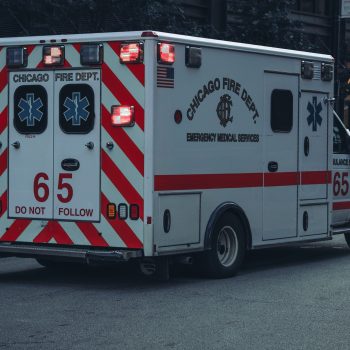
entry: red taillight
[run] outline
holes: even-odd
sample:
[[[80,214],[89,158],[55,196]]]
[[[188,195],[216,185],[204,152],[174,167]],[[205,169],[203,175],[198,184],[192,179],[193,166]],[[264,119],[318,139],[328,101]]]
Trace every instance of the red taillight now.
[[[167,43],[158,43],[158,59],[159,63],[162,63],[171,64],[175,62],[175,46],[171,44]]]
[[[111,121],[113,126],[133,126],[134,124],[134,107],[132,106],[112,106]]]
[[[43,61],[44,65],[63,65],[64,61],[64,46],[44,46],[43,49]]]
[[[123,43],[125,44],[121,44],[120,53],[120,61],[123,63],[139,63],[143,61],[143,43]]]

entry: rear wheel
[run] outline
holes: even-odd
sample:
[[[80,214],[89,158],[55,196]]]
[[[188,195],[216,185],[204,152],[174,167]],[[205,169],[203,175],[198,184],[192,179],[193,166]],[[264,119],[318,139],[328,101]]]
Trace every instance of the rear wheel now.
[[[348,246],[350,249],[350,233],[345,233],[344,236]]]
[[[205,272],[210,276],[216,278],[223,278],[235,275],[239,269],[244,259],[245,253],[245,234],[243,226],[240,219],[237,216],[230,213],[225,213],[218,221],[214,229],[211,244],[211,250],[204,253],[202,261]]]

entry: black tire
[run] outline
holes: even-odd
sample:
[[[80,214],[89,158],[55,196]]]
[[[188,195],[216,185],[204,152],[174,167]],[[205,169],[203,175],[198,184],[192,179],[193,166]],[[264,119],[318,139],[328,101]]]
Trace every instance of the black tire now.
[[[350,249],[350,233],[345,233],[344,236],[347,244]]]
[[[237,216],[230,213],[224,213],[219,219],[215,226],[212,237],[211,246],[211,250],[209,250],[202,255],[202,271],[212,278],[224,278],[234,276],[238,271],[244,259],[246,250],[246,235],[241,221]]]

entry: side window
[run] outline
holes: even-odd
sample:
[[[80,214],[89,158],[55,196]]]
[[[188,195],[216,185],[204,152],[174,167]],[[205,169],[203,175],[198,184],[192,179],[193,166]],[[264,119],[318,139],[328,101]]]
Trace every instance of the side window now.
[[[271,98],[271,128],[273,132],[280,133],[287,133],[292,130],[293,122],[293,93],[289,90],[276,89],[272,91]]]
[[[336,117],[334,117],[333,130],[333,153],[340,154],[349,154],[350,152],[349,148],[347,144],[347,140],[348,136],[343,126]]]
[[[15,129],[22,134],[42,134],[46,129],[48,120],[47,105],[47,94],[45,88],[39,85],[24,85],[26,86],[21,86],[16,89],[14,95],[14,118],[13,120]]]
[[[93,129],[95,116],[94,113],[94,93],[92,88],[86,84],[69,84],[62,87],[59,96],[59,124],[63,132],[70,134],[87,134]]]

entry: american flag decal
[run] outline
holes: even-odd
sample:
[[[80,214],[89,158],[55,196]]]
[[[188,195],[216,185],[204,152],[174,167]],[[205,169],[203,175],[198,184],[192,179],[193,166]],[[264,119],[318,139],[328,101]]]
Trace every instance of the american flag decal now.
[[[157,66],[157,87],[170,88],[174,88],[174,68],[171,67]]]

